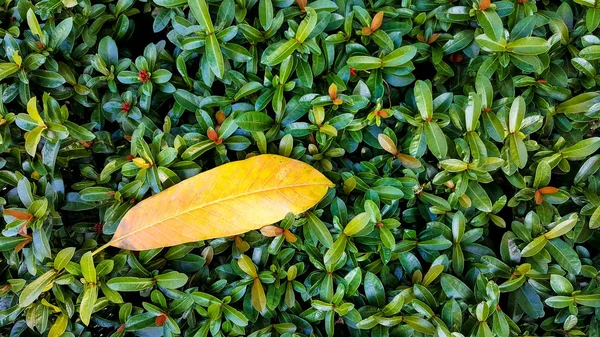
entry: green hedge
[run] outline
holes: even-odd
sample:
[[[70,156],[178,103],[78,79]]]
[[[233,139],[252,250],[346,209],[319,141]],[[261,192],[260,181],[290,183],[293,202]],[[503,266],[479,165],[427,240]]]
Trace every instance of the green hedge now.
[[[411,336],[600,336],[600,196],[599,116],[600,1],[468,0],[207,0],[0,0],[0,182],[3,217],[0,249],[0,336],[87,336]],[[254,231],[238,236],[140,252],[109,248],[93,256],[89,252],[109,241],[124,214],[139,201],[212,167],[262,153],[278,154],[310,163],[336,184],[312,210],[275,224],[284,230]]]

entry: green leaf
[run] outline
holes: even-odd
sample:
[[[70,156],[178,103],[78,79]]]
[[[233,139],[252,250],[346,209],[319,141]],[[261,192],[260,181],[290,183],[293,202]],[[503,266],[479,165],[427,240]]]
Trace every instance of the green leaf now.
[[[449,172],[461,172],[467,170],[468,166],[468,164],[460,160],[456,159],[447,159],[442,161],[441,160],[440,164],[442,168]]]
[[[19,69],[20,69],[18,65],[14,63],[0,63],[0,80],[3,80],[19,71]]]
[[[242,86],[234,96],[234,100],[237,101],[247,96],[257,92],[264,87],[261,83],[252,81],[247,83]]]
[[[552,169],[548,163],[544,160],[543,160],[538,163],[538,165],[536,169],[535,177],[533,185],[534,188],[537,189],[544,187],[545,187],[549,184],[551,177],[551,171]]]
[[[182,287],[187,283],[188,279],[187,275],[175,271],[171,271],[160,275],[155,276],[155,280],[158,285],[165,288],[170,289],[174,289]]]
[[[401,310],[404,304],[404,299],[403,295],[400,293],[395,296],[392,299],[382,310],[382,313],[386,316],[392,316],[398,314]]]
[[[206,56],[211,70],[218,78],[222,78],[224,76],[225,70],[224,62],[222,53],[220,48],[219,43],[215,35],[213,34],[206,37]],[[205,0],[198,0],[203,1]]]
[[[582,266],[581,262],[576,252],[568,245],[559,238],[550,240],[546,246],[545,245],[546,249],[550,254],[553,258],[559,265],[570,273],[577,275],[580,273]]]
[[[522,96],[517,96],[512,104],[509,115],[509,132],[514,133],[520,130],[525,114],[525,102]]]
[[[348,66],[356,70],[369,70],[381,68],[383,65],[383,60],[376,57],[368,56],[351,56],[347,61]]]
[[[75,252],[75,248],[73,247],[68,247],[70,248],[65,248],[60,251],[56,256],[53,263],[54,267],[55,270],[59,271],[61,270],[69,263]]]
[[[514,292],[518,299],[518,304],[525,313],[530,316],[535,318],[539,318],[544,317],[543,303],[541,301],[539,296],[536,292],[534,288],[527,283],[525,284]]]
[[[484,34],[480,34],[482,35],[478,35],[475,39],[478,44],[485,50],[491,52],[504,52],[506,49],[507,44],[505,40],[503,39],[499,39],[499,41],[494,40]]]
[[[328,229],[322,221],[311,212],[308,212],[307,217],[307,224],[310,232],[314,234],[319,241],[327,248],[332,248],[334,243],[331,234]]]
[[[574,304],[574,300],[572,297],[568,296],[553,296],[548,298],[544,301],[549,307],[556,308],[558,309],[568,307]]]
[[[32,33],[36,35],[41,39],[43,35],[43,33],[39,23],[32,8],[28,8],[30,9],[27,12],[26,17],[27,23]]]
[[[30,305],[40,296],[42,292],[54,279],[57,275],[57,270],[51,269],[31,282],[24,288],[19,297],[19,306],[22,308],[28,307]]]
[[[316,11],[310,7],[305,7],[307,15],[301,23],[300,23],[296,32],[296,36],[295,38],[297,43],[303,43],[306,39],[314,29],[317,24],[317,19],[318,19]]]
[[[561,154],[563,158],[571,159],[576,158],[584,158],[591,155],[597,151],[600,147],[600,137],[591,137],[593,138],[588,138],[581,141],[572,146],[566,148],[561,151]]]
[[[237,325],[241,327],[243,327],[247,326],[249,322],[247,318],[245,317],[243,313],[240,312],[232,307],[228,305],[223,305],[222,308],[224,314],[227,319],[228,320]]]
[[[397,49],[385,56],[381,59],[384,68],[397,67],[401,66],[413,59],[416,55],[418,49],[414,46],[404,46]]]
[[[595,229],[600,227],[600,206],[598,206],[593,213],[590,218],[589,223],[589,228],[591,229]]]
[[[586,60],[591,60],[589,61],[600,59],[600,45],[592,45],[582,49],[579,53],[579,56]]]
[[[588,32],[592,33],[600,24],[600,8],[588,8],[586,12],[586,14],[585,21]]]
[[[534,29],[536,20],[536,16],[526,16],[516,22],[510,33],[511,40],[514,40],[530,36]]]
[[[264,30],[268,30],[273,20],[273,5],[271,1],[272,0],[260,0],[258,10],[259,8],[259,19],[260,23]]]
[[[263,112],[254,111],[252,112],[246,112],[240,115],[236,120],[236,124],[241,128],[247,131],[252,132],[256,132],[265,131],[271,128],[273,124],[273,119]]]
[[[425,133],[427,146],[434,156],[438,158],[442,158],[446,156],[448,149],[447,142],[443,132],[439,126],[434,122],[427,122],[424,124],[425,128],[424,129]]]
[[[576,96],[558,105],[557,105],[555,109],[557,113],[581,113],[586,112],[596,103],[600,103],[600,93],[596,92],[587,92]]]
[[[476,127],[481,113],[482,105],[481,99],[479,95],[475,93],[469,93],[467,105],[465,109],[465,115],[466,131],[474,131]]]
[[[324,257],[324,262],[326,269],[331,272],[335,269],[334,268],[339,262],[342,257],[346,247],[347,241],[347,236],[341,234],[335,242],[334,241],[333,247],[329,249],[326,253]]]
[[[205,0],[188,0],[188,4],[193,15],[196,20],[203,28],[203,29],[209,33],[213,33],[214,29],[207,4]]]
[[[567,233],[572,229],[573,229],[577,222],[578,218],[576,214],[574,214],[567,219],[559,222],[555,224],[551,230],[543,235],[549,240],[559,237]]]
[[[103,187],[90,187],[84,189],[79,193],[83,201],[88,201],[92,202],[112,200],[114,197],[110,194],[115,192],[111,189]]]
[[[492,212],[492,203],[484,188],[481,187],[479,183],[475,181],[470,181],[465,193],[468,195],[471,200],[474,207],[483,212]]]
[[[92,313],[93,313],[95,303],[98,297],[98,286],[95,284],[86,284],[84,288],[83,294],[79,310],[81,320],[85,325],[89,325]]]
[[[433,105],[431,89],[429,87],[426,82],[419,80],[415,82],[414,93],[415,99],[417,106],[419,112],[423,120],[427,120],[433,118]],[[429,122],[426,124],[430,124]]]
[[[519,168],[524,168],[527,163],[528,158],[527,149],[522,138],[518,135],[512,133],[509,137],[509,147],[511,155],[513,160]]]
[[[583,295],[577,295],[573,297],[574,301],[578,304],[589,307],[599,308],[600,306],[600,294],[585,294]]]
[[[494,41],[498,41],[503,35],[504,30],[502,21],[500,17],[494,10],[489,9],[482,11],[477,11],[477,20],[482,27],[485,33],[490,39]]]
[[[526,37],[513,41],[509,42],[506,46],[507,50],[512,53],[520,55],[537,55],[545,53],[550,49],[550,44],[545,39],[537,37]]]
[[[374,274],[368,271],[365,276],[364,283],[364,288],[365,294],[369,303],[370,304],[381,308],[385,306],[385,292],[381,280]]]
[[[543,235],[541,235],[532,240],[530,243],[521,250],[521,256],[524,257],[530,257],[535,255],[541,251],[546,245],[548,241],[548,239]]]
[[[403,318],[407,325],[413,329],[417,331],[426,335],[434,335],[436,330],[434,325],[428,321],[423,318],[415,316],[404,316]]]
[[[153,287],[155,280],[147,278],[127,277],[115,277],[108,280],[107,284],[110,289],[121,292],[136,292]]]
[[[63,41],[68,37],[73,27],[73,18],[67,18],[63,20],[58,24],[57,24],[50,37],[50,43],[49,43],[52,48],[58,48]]]
[[[29,73],[29,77],[33,82],[38,84],[43,87],[52,89],[57,88],[66,83],[66,80],[58,73],[46,70],[40,69],[36,69],[38,70],[33,70]]]
[[[552,288],[557,294],[566,295],[570,295],[574,290],[573,286],[569,280],[562,276],[557,274],[554,274],[550,275],[550,283]]]
[[[271,53],[266,58],[264,63],[268,66],[274,66],[282,62],[289,56],[298,48],[298,44],[295,39],[291,39],[282,44]]]
[[[471,289],[465,284],[460,280],[454,276],[447,274],[443,274],[440,279],[440,283],[444,292],[448,298],[452,298],[458,300],[470,301],[474,299],[474,295]]]
[[[357,215],[348,223],[344,229],[344,234],[347,236],[352,236],[362,231],[369,225],[370,221],[370,216],[366,211]]]
[[[97,280],[96,274],[96,270],[94,265],[93,258],[91,252],[86,252],[82,257],[80,263],[81,267],[81,271],[84,278],[88,283],[95,283]]]
[[[69,133],[69,135],[74,137],[75,138],[80,141],[84,141],[85,142],[94,140],[96,138],[95,134],[91,132],[85,128],[70,121],[64,121],[63,124],[67,129]]]

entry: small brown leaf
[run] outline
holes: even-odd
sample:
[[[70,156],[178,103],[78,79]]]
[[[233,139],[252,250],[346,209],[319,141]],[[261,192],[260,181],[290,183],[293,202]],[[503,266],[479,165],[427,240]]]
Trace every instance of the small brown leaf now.
[[[482,11],[486,10],[490,7],[491,3],[491,0],[481,0],[479,3],[479,9]]]
[[[535,193],[535,200],[536,204],[541,204],[543,201],[543,197],[539,190],[538,189]]]
[[[328,91],[329,95],[332,100],[336,100],[337,98],[337,87],[335,83],[333,83],[329,86]]]
[[[435,33],[431,35],[427,41],[427,44],[431,44],[433,43],[439,38],[440,34],[441,33]]]
[[[32,237],[28,235],[24,235],[28,238],[27,239],[18,244],[14,249],[14,251],[18,253],[19,251],[25,247],[25,246],[31,242],[32,242]]]
[[[307,0],[297,0],[297,3],[302,12],[305,12],[305,8],[307,5]]]
[[[3,209],[3,214],[11,216],[19,220],[29,220],[33,218],[34,217],[30,214],[22,211],[11,209],[5,209],[4,211]]]
[[[363,27],[362,30],[362,35],[365,36],[369,36],[373,33],[372,32],[371,28],[367,27]]]
[[[158,316],[157,316],[155,320],[156,326],[161,326],[165,323],[167,319],[167,315],[163,313],[162,313]]]
[[[409,168],[417,168],[421,167],[421,163],[419,160],[412,156],[400,153],[397,153],[396,156],[401,162],[403,165]]]
[[[263,236],[268,237],[274,237],[282,235],[284,233],[284,229],[283,229],[279,227],[268,225],[270,226],[265,226],[260,229],[261,232]]]
[[[553,194],[557,192],[558,192],[558,188],[549,186],[548,186],[538,189],[538,190],[542,195],[549,194]]]
[[[453,53],[455,54],[451,54],[449,58],[452,63],[458,63],[462,62],[463,58],[461,54],[457,53]]]
[[[384,13],[382,12],[378,12],[374,17],[371,23],[370,28],[373,33],[375,31],[381,26],[384,15]]]
[[[221,110],[220,110],[215,114],[215,118],[216,120],[219,125],[223,123],[226,118],[226,117],[225,113]]]
[[[395,155],[398,153],[396,145],[390,137],[383,133],[382,133],[378,135],[378,141],[381,147],[387,152],[393,155]]]
[[[296,242],[297,241],[297,237],[290,231],[289,230],[285,230],[283,234],[287,242],[292,243]]]

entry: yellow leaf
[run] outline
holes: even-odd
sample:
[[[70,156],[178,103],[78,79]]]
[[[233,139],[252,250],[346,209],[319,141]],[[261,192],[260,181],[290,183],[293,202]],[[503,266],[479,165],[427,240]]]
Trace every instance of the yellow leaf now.
[[[109,245],[132,250],[146,250],[202,240],[238,235],[280,221],[288,213],[298,214],[307,210],[323,198],[329,187],[335,186],[324,175],[306,163],[276,155],[260,155],[251,158],[226,164],[200,174],[175,185],[156,195],[144,200],[130,210],[122,219]]]
[[[251,259],[247,256],[243,254],[242,253],[239,260],[238,261],[238,265],[242,271],[243,271],[251,277],[253,278],[257,278],[258,276],[255,265],[253,263]]]
[[[74,7],[78,4],[77,0],[62,0],[63,5],[68,8]]]
[[[33,34],[37,35],[41,40],[43,34],[41,28],[33,10],[33,9],[30,8],[27,13],[26,16],[27,22],[30,29]]]
[[[251,302],[253,306],[257,311],[262,312],[266,309],[266,296],[262,284],[258,278],[255,278],[253,284],[251,298]]]
[[[17,50],[15,50],[13,54],[13,59],[15,64],[17,64],[20,68],[22,63],[22,58]]]
[[[146,159],[141,158],[137,157],[139,158],[135,158],[131,161],[138,167],[144,169],[150,168],[153,165],[145,160]]]
[[[45,306],[52,309],[53,311],[57,313],[60,312],[60,308],[50,303],[45,299],[42,299],[41,303]]]
[[[41,126],[46,125],[41,117],[37,108],[37,101],[36,97],[32,97],[28,102],[27,107],[27,111],[31,118],[33,119]]]
[[[57,318],[55,322],[51,328],[49,332],[48,337],[60,337],[65,331],[67,327],[69,320],[68,316],[62,314],[57,317]]]

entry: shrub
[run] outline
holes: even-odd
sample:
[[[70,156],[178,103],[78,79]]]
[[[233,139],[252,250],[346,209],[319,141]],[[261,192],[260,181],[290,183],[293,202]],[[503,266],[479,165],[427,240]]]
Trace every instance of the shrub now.
[[[4,224],[0,244],[0,336],[331,336],[589,336],[600,336],[600,234],[600,159],[599,116],[600,2],[592,0],[557,1],[385,0],[296,0],[102,0],[0,0],[0,97],[0,178]],[[258,231],[137,252],[112,247],[96,249],[110,241],[124,215],[140,201],[212,168],[261,154],[276,154],[309,163],[335,184],[313,208]],[[189,222],[190,228],[205,228],[209,224]],[[184,203],[193,190],[172,202]]]

